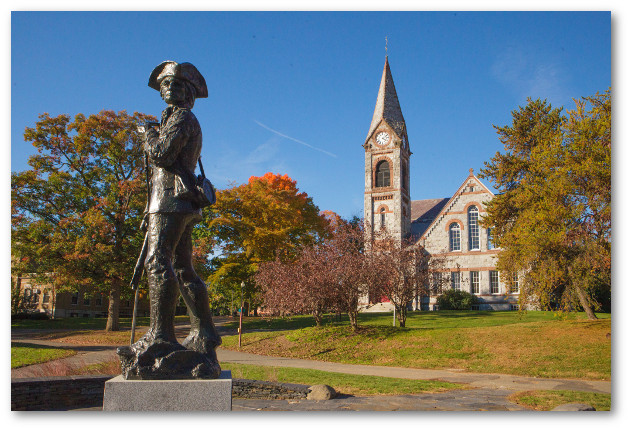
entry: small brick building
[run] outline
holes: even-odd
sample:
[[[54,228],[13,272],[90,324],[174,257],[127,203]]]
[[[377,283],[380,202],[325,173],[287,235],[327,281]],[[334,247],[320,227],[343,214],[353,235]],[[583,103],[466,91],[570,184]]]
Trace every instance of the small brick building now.
[[[77,317],[107,317],[109,300],[107,296],[100,294],[94,294],[85,290],[80,290],[76,292],[57,292],[52,283],[39,281],[33,274],[27,274],[13,280],[18,283],[23,301],[21,308],[27,311],[45,313],[54,318]],[[121,299],[119,316],[124,317],[131,317],[133,310],[133,299]],[[149,301],[141,292],[138,303],[137,316],[149,316]]]

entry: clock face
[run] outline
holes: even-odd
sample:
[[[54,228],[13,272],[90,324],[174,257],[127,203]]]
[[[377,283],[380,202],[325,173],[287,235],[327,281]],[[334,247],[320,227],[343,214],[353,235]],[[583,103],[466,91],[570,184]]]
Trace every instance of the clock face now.
[[[381,132],[376,135],[376,142],[380,145],[384,145],[388,143],[390,139],[390,137],[388,133],[386,132]]]

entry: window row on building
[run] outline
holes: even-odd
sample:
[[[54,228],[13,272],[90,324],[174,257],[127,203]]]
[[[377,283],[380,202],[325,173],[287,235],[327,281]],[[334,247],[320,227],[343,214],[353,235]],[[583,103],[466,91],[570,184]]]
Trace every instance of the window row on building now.
[[[470,271],[466,272],[458,271],[454,271],[446,273],[442,272],[433,272],[433,286],[438,291],[446,286],[450,286],[450,289],[458,291],[465,290],[472,294],[478,295],[482,294],[481,283],[481,273],[487,273],[487,289],[482,293],[497,294],[505,294],[503,293],[515,294],[519,293],[519,283],[518,276],[515,275],[505,288],[502,289],[499,273],[496,269],[483,272],[479,271]],[[444,279],[444,275],[448,275],[448,279]],[[465,274],[468,273],[467,278]]]
[[[468,235],[468,250],[481,250],[480,240],[481,230],[479,224],[479,209],[475,206],[470,206],[467,213]],[[449,251],[462,251],[462,236],[461,232],[462,228],[458,222],[452,222],[449,226]],[[488,228],[486,231],[486,241],[488,250],[495,249],[492,236],[492,229]]]

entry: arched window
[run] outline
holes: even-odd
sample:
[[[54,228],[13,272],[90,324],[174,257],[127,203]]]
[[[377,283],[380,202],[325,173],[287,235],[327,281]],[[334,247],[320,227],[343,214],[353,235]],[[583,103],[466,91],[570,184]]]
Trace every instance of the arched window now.
[[[461,234],[460,236],[461,230],[459,224],[454,221],[449,227],[449,251],[461,251]]]
[[[377,164],[376,171],[376,178],[375,187],[390,187],[390,172],[389,163],[386,161],[382,161]]]
[[[471,206],[468,210],[468,221],[469,243],[469,250],[476,250],[480,249],[479,230],[478,220],[479,216],[479,212],[476,206]]]

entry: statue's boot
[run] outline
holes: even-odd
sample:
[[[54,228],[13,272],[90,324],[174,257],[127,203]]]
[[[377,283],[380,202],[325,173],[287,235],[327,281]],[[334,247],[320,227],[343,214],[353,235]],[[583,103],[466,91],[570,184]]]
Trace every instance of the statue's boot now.
[[[196,282],[180,283],[182,295],[188,308],[191,325],[191,329],[189,334],[182,344],[188,349],[203,353],[208,354],[209,358],[216,360],[215,348],[221,344],[221,338],[217,332],[212,320],[206,286],[202,281],[197,278]]]

